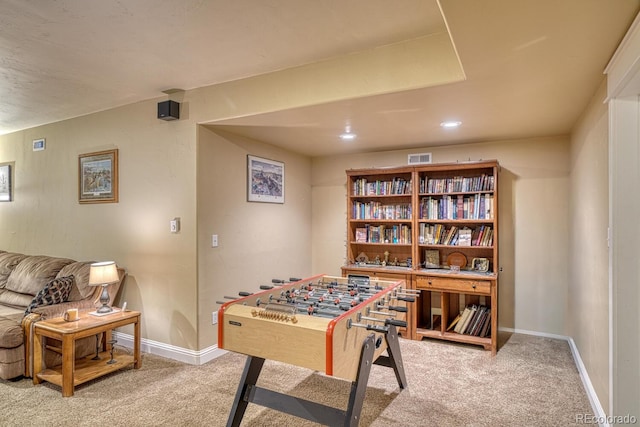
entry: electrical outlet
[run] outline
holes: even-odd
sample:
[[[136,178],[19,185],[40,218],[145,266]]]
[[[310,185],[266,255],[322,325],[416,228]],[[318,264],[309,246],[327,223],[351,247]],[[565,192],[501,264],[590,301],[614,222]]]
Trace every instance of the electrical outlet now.
[[[216,234],[212,235],[212,247],[218,247],[218,236],[219,235]]]
[[[212,313],[212,324],[215,325],[218,323],[218,313],[219,312],[215,311],[213,312]]]

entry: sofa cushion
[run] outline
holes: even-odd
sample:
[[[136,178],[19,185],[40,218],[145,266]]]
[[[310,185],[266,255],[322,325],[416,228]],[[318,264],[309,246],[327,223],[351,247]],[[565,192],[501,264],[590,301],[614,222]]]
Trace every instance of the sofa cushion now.
[[[36,307],[61,303],[66,301],[70,293],[74,283],[74,276],[68,276],[66,277],[56,278],[47,283],[43,289],[35,296],[25,311],[25,315],[30,313]]]
[[[33,295],[28,294],[24,294],[12,291],[5,289],[0,289],[0,304],[6,306],[21,309],[22,314],[24,314],[24,309],[30,304],[33,299]]]
[[[21,325],[22,313],[17,315],[0,316],[0,348],[4,349],[17,347],[23,344],[24,338],[23,330]]]
[[[14,269],[23,259],[27,257],[26,255],[15,253],[4,252],[0,254],[0,289],[5,287],[9,276]]]
[[[47,283],[55,278],[60,270],[66,265],[73,263],[73,260],[46,256],[28,256],[19,263],[12,271],[7,280],[6,289],[23,294],[28,294],[35,296]]]
[[[56,277],[74,276],[74,285],[69,296],[68,301],[80,301],[89,298],[95,293],[96,289],[94,286],[89,286],[89,281],[90,267],[93,262],[91,261],[83,261],[79,262],[74,262],[63,267]]]

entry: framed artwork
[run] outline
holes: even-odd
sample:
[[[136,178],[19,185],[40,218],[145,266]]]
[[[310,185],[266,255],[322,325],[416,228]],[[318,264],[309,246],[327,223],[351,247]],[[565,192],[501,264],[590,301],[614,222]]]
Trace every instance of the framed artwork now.
[[[473,258],[472,261],[472,270],[482,272],[487,272],[489,268],[489,260],[486,258]]]
[[[284,203],[284,163],[254,156],[248,154],[247,161],[248,176],[247,181],[247,198],[249,202]]]
[[[118,203],[118,149],[103,151],[79,155],[79,203],[83,204],[94,203]]]
[[[428,268],[440,268],[440,255],[439,250],[435,249],[426,249],[425,252],[425,267]]]
[[[32,141],[32,147],[33,151],[41,151],[45,150],[46,146],[46,140],[43,138],[39,139],[37,139]]]
[[[5,202],[12,201],[12,193],[11,170],[11,165],[7,164],[3,165],[0,165],[0,201]]]

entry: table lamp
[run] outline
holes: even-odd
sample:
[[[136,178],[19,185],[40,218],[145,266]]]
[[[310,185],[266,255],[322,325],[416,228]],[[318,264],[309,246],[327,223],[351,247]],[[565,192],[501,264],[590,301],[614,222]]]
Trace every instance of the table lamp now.
[[[114,310],[108,305],[110,300],[109,294],[106,287],[111,284],[116,283],[120,280],[115,262],[111,261],[107,261],[103,262],[99,262],[91,264],[90,269],[89,286],[102,286],[102,291],[99,300],[103,305],[97,309],[97,313],[108,313]]]

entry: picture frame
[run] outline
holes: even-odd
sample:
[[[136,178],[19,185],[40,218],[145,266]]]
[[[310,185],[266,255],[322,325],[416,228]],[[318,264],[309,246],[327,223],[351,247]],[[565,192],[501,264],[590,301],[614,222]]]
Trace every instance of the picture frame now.
[[[0,164],[0,202],[10,202],[13,200],[12,187],[11,164]]]
[[[263,158],[251,155],[247,155],[247,201],[252,202],[277,203],[284,204],[285,180],[285,166],[283,162]]]
[[[440,255],[439,250],[435,249],[426,249],[425,252],[425,267],[428,268],[441,268],[440,263]]]
[[[485,258],[473,258],[472,261],[472,270],[482,272],[487,272],[489,268],[489,259]]]
[[[119,194],[118,179],[118,149],[107,150],[79,155],[78,164],[78,195],[80,204],[101,203],[117,203]]]
[[[32,141],[32,149],[34,152],[37,151],[41,151],[45,150],[46,146],[46,142],[45,138],[40,138],[42,139],[37,139]]]

